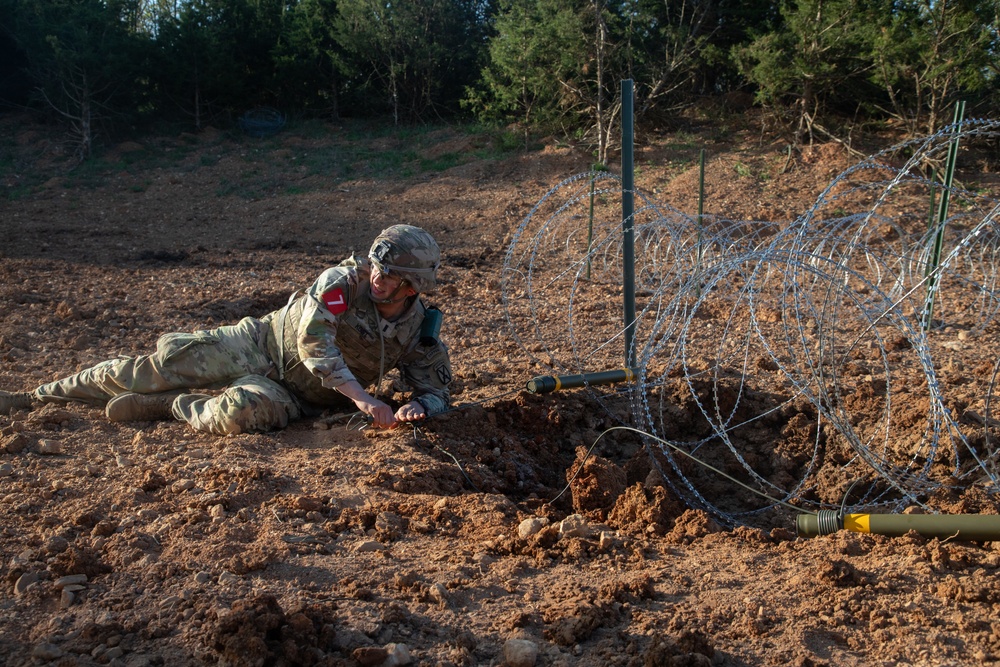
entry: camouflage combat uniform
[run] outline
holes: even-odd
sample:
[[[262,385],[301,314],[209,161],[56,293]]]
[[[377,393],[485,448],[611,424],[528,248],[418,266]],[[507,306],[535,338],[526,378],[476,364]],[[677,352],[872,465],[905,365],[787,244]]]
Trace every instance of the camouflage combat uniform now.
[[[364,388],[373,384],[395,367],[429,416],[448,408],[451,371],[447,349],[438,339],[421,340],[420,331],[426,310],[418,295],[396,321],[383,321],[370,297],[370,261],[354,256],[325,271],[303,295],[294,294],[287,305],[261,319],[247,317],[234,325],[190,333],[171,333],[159,337],[155,354],[109,360],[69,377],[36,388],[35,397],[44,402],[78,401],[99,404],[128,391],[145,394],[194,389],[222,389],[218,394],[181,393],[171,404],[172,415],[198,430],[218,434],[264,431],[282,427],[305,414],[317,414],[325,407],[353,409],[355,404],[334,389],[355,378]]]

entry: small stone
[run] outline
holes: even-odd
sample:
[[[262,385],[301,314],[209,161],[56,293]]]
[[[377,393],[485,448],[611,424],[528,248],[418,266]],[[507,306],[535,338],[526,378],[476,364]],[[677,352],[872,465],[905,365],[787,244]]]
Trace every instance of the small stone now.
[[[440,604],[447,604],[447,590],[441,583],[434,583],[429,589],[429,596]]]
[[[188,457],[192,459],[202,459],[208,457],[208,452],[203,448],[194,448],[187,452]]]
[[[536,534],[549,523],[549,519],[545,518],[534,517],[532,518],[526,519],[519,524],[518,529],[519,538],[526,539]]]
[[[0,464],[0,477],[10,477],[13,473],[13,466],[9,463]]]
[[[211,579],[211,574],[206,571],[202,571],[197,573],[194,577],[195,582],[201,585],[207,584]]]
[[[384,667],[391,667],[402,666],[411,664],[412,660],[408,647],[404,644],[400,643],[390,643],[385,646],[387,656],[384,662],[382,663]]]
[[[352,657],[363,667],[374,667],[385,662],[386,658],[388,657],[388,653],[385,648],[379,647],[366,646],[357,648],[352,653]]]
[[[19,432],[11,435],[2,441],[2,449],[8,453],[13,454],[17,454],[25,450],[29,444],[28,438]]]
[[[226,514],[224,506],[221,504],[217,504],[210,507],[209,511],[209,515],[214,519],[219,519],[224,518]]]
[[[84,584],[88,581],[88,577],[84,572],[79,574],[68,575],[58,578],[54,583],[54,588],[61,589],[71,585],[79,585]]]
[[[386,549],[386,546],[374,540],[366,540],[356,544],[353,550],[356,553],[360,553],[378,551],[382,551]]]
[[[240,577],[228,571],[224,571],[218,578],[218,583],[223,585],[230,584],[235,584],[241,581]]]
[[[575,537],[586,538],[590,536],[593,530],[583,515],[575,514],[567,517],[560,523],[559,528],[560,537]]]
[[[119,468],[128,468],[133,467],[134,463],[129,457],[122,455],[118,455],[116,458],[116,463]]]
[[[37,572],[32,571],[23,573],[17,580],[14,587],[14,596],[22,596],[28,589],[32,585],[38,582],[40,577]]]
[[[538,657],[539,650],[537,644],[529,640],[523,639],[508,639],[503,646],[503,654],[505,663],[509,667],[534,667]]]
[[[63,447],[61,441],[47,439],[43,439],[38,442],[37,450],[39,454],[46,455],[58,455],[63,453]]]
[[[195,484],[194,480],[190,479],[185,479],[174,483],[171,487],[171,491],[174,493],[181,493],[189,490],[194,488]]]
[[[60,594],[59,606],[64,609],[69,607],[75,602],[76,596],[75,592],[67,589],[63,589]]]

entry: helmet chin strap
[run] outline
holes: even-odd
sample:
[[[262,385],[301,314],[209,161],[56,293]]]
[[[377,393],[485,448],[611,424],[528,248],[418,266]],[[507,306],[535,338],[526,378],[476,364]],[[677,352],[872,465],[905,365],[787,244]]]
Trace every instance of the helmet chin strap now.
[[[405,296],[397,299],[396,297],[399,292],[407,282],[406,280],[402,280],[388,297],[381,299],[371,298],[372,301],[376,303],[385,305],[397,303],[405,301],[409,297]]]

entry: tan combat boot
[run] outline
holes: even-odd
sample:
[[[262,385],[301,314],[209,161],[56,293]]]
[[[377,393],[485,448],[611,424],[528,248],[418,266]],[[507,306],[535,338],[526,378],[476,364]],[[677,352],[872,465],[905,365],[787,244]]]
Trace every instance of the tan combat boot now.
[[[8,414],[14,410],[30,409],[34,407],[35,403],[35,398],[33,394],[29,392],[9,392],[0,390],[0,414]]]
[[[171,391],[162,393],[150,394],[142,394],[129,392],[116,396],[106,404],[106,417],[112,422],[165,420],[172,417],[171,406],[174,401],[182,392]]]

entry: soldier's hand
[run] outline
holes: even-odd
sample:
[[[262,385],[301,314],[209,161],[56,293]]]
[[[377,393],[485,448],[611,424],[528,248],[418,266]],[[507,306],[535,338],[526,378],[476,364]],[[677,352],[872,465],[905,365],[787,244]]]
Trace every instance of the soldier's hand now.
[[[418,401],[411,401],[398,409],[395,415],[397,422],[407,422],[418,421],[426,418],[426,412],[423,406]]]
[[[370,416],[371,416],[373,425],[380,428],[388,428],[396,424],[396,419],[390,406],[383,402],[376,399],[368,401],[357,401],[356,404],[359,409]]]

